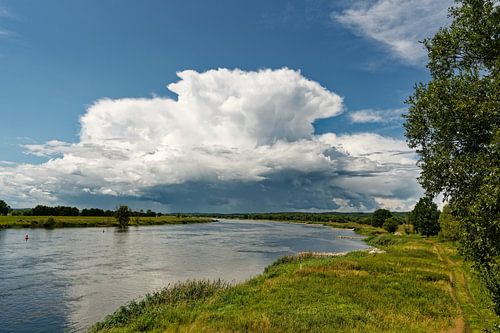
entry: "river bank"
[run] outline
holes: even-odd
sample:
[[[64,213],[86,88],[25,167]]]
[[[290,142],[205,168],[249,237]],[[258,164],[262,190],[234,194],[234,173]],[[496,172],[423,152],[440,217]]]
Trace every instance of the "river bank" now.
[[[362,234],[371,235],[365,240],[385,253],[371,253],[364,251],[355,251],[342,256],[315,256],[311,254],[298,256],[285,256],[266,268],[262,274],[244,283],[231,286],[218,282],[194,282],[180,283],[122,307],[92,328],[92,332],[172,331],[179,332],[231,332],[238,331],[261,332],[294,332],[303,331],[326,332],[470,332],[492,327],[497,318],[489,308],[490,303],[476,276],[458,254],[453,244],[439,242],[434,238],[424,238],[414,235],[397,237],[368,226],[350,226]]]
[[[13,228],[55,228],[78,227],[115,227],[119,225],[114,217],[80,216],[56,216],[52,217],[46,216],[0,216],[0,229]],[[206,217],[181,217],[170,215],[155,217],[131,217],[129,226],[155,225],[172,224],[206,223],[213,222],[214,219]]]

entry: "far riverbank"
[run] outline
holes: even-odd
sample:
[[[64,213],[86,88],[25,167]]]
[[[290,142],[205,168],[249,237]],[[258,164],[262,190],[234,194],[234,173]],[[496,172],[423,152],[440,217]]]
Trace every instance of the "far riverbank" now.
[[[0,229],[11,228],[56,228],[79,227],[117,227],[118,223],[114,217],[94,216],[56,216],[52,217],[48,216],[0,216]],[[139,226],[154,225],[175,224],[208,223],[215,221],[215,219],[208,217],[185,217],[170,215],[164,215],[155,217],[131,217],[128,226]]]

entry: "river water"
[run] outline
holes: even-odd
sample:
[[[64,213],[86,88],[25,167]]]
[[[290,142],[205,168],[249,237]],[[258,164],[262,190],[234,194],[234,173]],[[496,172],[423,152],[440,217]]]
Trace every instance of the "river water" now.
[[[341,235],[355,235],[352,231],[312,225],[259,221],[235,220],[222,220],[214,223],[131,227],[125,232],[112,228],[72,228],[48,230],[42,229],[10,229],[0,230],[0,332],[47,332],[84,331],[128,301],[180,280],[193,279],[221,279],[231,282],[243,281],[262,272],[265,267],[283,255],[306,251],[341,252],[368,248],[361,240],[335,237]],[[24,235],[29,234],[30,239],[25,242]]]

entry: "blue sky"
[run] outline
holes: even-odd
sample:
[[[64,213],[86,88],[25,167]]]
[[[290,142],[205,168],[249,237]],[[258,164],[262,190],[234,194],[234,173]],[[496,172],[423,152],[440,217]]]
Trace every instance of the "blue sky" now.
[[[299,194],[282,200],[289,171],[308,184],[316,177],[332,180],[331,170],[314,177],[305,168],[298,171],[293,166],[253,173],[251,179],[230,176],[213,161],[205,165],[206,169],[215,168],[214,175],[203,177],[198,174],[173,179],[171,174],[155,174],[155,182],[139,178],[124,187],[123,181],[109,182],[109,177],[94,175],[103,165],[96,165],[94,170],[78,170],[83,180],[76,181],[79,185],[92,178],[92,186],[76,185],[69,180],[51,189],[49,179],[64,177],[47,173],[47,161],[69,165],[75,150],[87,142],[80,136],[81,120],[94,106],[94,113],[107,113],[103,100],[132,100],[138,114],[144,107],[134,102],[156,98],[177,100],[177,95],[165,87],[169,84],[184,80],[192,83],[189,94],[198,93],[196,89],[215,90],[203,74],[223,67],[230,72],[215,74],[221,80],[250,80],[246,75],[267,69],[272,71],[259,75],[267,80],[281,80],[276,73],[285,68],[291,69],[286,74],[303,86],[297,77],[314,82],[344,100],[335,110],[325,111],[313,119],[304,115],[304,126],[314,124],[314,133],[299,137],[282,131],[273,137],[291,144],[296,140],[319,140],[322,134],[336,133],[338,141],[328,143],[337,146],[341,136],[353,139],[341,147],[331,147],[350,157],[374,152],[345,151],[355,140],[369,134],[376,138],[405,141],[399,113],[404,112],[404,99],[411,94],[414,83],[426,81],[425,54],[417,41],[447,22],[445,15],[449,1],[305,1],[108,1],[2,0],[0,4],[0,117],[0,184],[7,188],[16,186],[24,195],[4,191],[13,206],[29,205],[35,202],[114,206],[122,202],[164,210],[190,210],[187,206],[172,198],[171,189],[187,193],[183,203],[188,202],[194,189],[218,188],[212,195],[224,202],[193,206],[193,210],[218,211],[258,210],[257,198],[263,193],[249,188],[268,186],[273,194],[265,210],[370,210],[378,205],[400,210],[411,206],[421,192],[416,184],[412,193],[401,194],[395,189],[378,194],[373,191],[349,193],[337,181],[318,202],[312,187],[304,198]],[[191,70],[200,75],[195,78],[180,79],[176,73]],[[229,135],[216,142],[217,147],[235,139]],[[159,159],[158,163],[176,167],[176,161]],[[277,90],[272,105],[287,92]],[[287,112],[311,112],[308,108],[295,110],[293,105]],[[171,137],[166,129],[157,138]],[[23,181],[26,172],[32,176],[29,182]],[[246,143],[230,149],[248,148]],[[202,110],[192,116],[205,117]],[[97,144],[95,132],[92,136],[92,144]],[[172,112],[191,112],[189,104],[185,110]],[[181,129],[188,120],[179,120]],[[231,191],[231,199],[221,195]],[[265,142],[266,147],[277,144],[273,142]],[[389,162],[372,160],[379,165]],[[262,145],[256,142],[252,147],[256,149]],[[371,168],[364,177],[374,174]],[[256,79],[256,90],[262,80]],[[175,147],[186,147],[183,141]],[[140,186],[140,192],[130,189]],[[20,180],[6,182],[13,177]],[[241,202],[233,201],[241,195]]]

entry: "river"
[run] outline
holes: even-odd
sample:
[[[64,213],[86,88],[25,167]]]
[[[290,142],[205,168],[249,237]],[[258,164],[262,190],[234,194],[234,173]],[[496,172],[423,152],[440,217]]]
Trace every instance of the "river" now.
[[[368,248],[360,239],[336,238],[340,235],[354,235],[353,231],[314,225],[260,221],[234,220],[221,220],[215,223],[130,227],[126,232],[113,228],[69,228],[49,230],[41,229],[10,229],[0,230],[0,332],[45,332],[84,331],[128,301],[180,280],[193,279],[221,279],[231,282],[239,282],[261,273],[266,266],[282,256],[303,251],[342,252]],[[30,237],[28,241],[23,240],[27,233]]]

